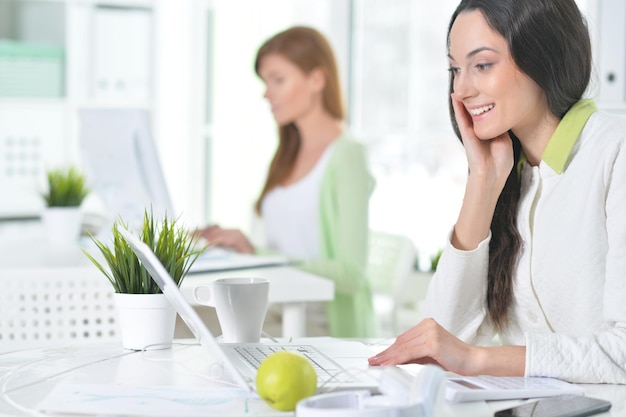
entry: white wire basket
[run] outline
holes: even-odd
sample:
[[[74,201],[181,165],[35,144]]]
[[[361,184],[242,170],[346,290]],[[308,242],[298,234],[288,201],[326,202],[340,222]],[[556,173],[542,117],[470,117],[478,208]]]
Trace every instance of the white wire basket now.
[[[114,291],[112,286],[105,277],[96,270],[88,271],[83,268],[71,269],[60,268],[58,269],[43,269],[39,272],[31,270],[3,271],[0,278],[4,288],[0,293],[0,351],[6,351],[18,348],[113,341],[120,341],[116,320],[116,314],[113,297]]]

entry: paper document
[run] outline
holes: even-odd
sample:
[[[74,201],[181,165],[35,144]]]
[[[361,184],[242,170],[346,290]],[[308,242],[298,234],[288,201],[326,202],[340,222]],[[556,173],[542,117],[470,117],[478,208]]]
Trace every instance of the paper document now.
[[[231,415],[256,414],[260,411],[267,412],[269,407],[259,398],[242,389],[229,387],[208,388],[191,387],[187,388],[160,386],[129,386],[102,384],[64,384],[56,387],[42,402],[38,407],[41,412],[52,415],[58,414],[97,415],[169,417],[177,415],[205,417],[211,415]]]

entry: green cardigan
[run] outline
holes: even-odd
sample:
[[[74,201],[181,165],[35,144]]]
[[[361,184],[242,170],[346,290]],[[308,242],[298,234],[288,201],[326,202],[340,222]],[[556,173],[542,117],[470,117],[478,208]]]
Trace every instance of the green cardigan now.
[[[322,180],[320,190],[320,258],[306,261],[299,266],[301,269],[333,280],[335,285],[335,300],[325,303],[330,335],[334,337],[375,337],[374,315],[371,290],[365,271],[368,253],[369,209],[369,200],[374,187],[374,181],[368,169],[366,151],[363,145],[348,138],[344,134],[336,140]]]

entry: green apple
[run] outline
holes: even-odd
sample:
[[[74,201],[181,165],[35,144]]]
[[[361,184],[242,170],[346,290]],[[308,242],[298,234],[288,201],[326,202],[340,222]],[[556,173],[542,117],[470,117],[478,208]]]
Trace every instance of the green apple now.
[[[300,354],[286,351],[280,351],[270,355],[259,366],[256,378],[256,386],[258,395],[268,404],[275,409],[283,411],[293,411],[300,400],[313,395],[317,388],[317,374],[309,360]]]

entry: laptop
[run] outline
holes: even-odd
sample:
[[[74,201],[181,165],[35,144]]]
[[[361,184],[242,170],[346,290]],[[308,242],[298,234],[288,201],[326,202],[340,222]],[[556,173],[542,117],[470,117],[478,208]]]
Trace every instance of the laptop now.
[[[190,274],[198,273],[224,271],[277,266],[284,266],[290,263],[288,257],[277,255],[263,255],[265,256],[239,253],[220,247],[215,247],[211,246],[203,251],[192,265],[189,271]]]
[[[316,370],[318,377],[318,392],[342,390],[365,389],[373,393],[378,393],[380,371],[370,370],[361,366],[355,371],[355,363],[366,364],[367,358],[374,353],[362,343],[337,341],[337,343],[345,343],[350,345],[350,356],[332,357],[321,350],[328,348],[333,351],[333,344],[322,346],[304,345],[287,343],[283,344],[258,343],[220,344],[185,298],[172,278],[149,247],[138,238],[126,229],[120,229],[120,233],[126,240],[143,265],[199,342],[223,368],[226,374],[239,386],[250,391],[255,391],[256,369],[264,357],[259,355],[269,354],[279,350],[296,351],[309,359]]]

